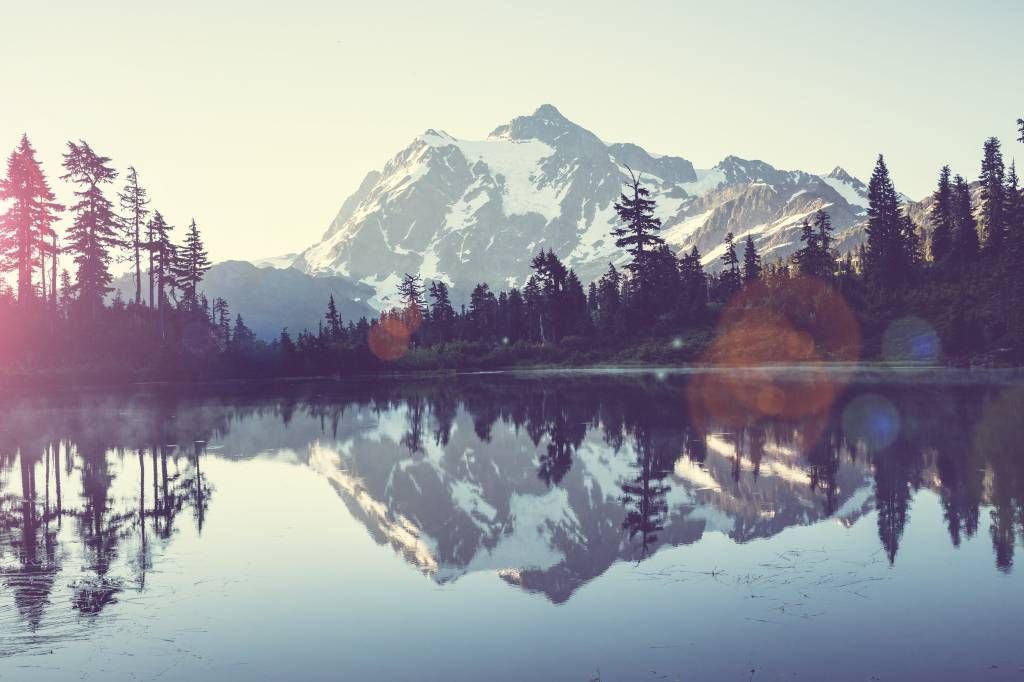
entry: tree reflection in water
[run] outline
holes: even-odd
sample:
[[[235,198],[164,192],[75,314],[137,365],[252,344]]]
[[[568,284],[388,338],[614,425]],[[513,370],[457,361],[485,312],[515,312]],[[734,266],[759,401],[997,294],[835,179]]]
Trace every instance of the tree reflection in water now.
[[[938,495],[952,547],[976,535],[986,522],[998,570],[1011,571],[1017,541],[1024,536],[1024,458],[1020,457],[1024,392],[1013,388],[939,385],[869,386],[853,383],[822,413],[768,414],[723,400],[712,411],[691,409],[685,375],[578,376],[539,374],[426,381],[271,386],[184,396],[162,393],[7,399],[0,414],[0,578],[12,604],[0,607],[0,620],[20,622],[27,633],[38,631],[46,618],[98,617],[127,591],[143,591],[157,555],[170,551],[183,515],[190,516],[199,535],[217,496],[202,463],[211,456],[239,459],[287,449],[328,478],[346,505],[380,543],[388,543],[439,583],[476,569],[500,569],[504,579],[560,603],[617,561],[641,561],[663,547],[693,543],[714,529],[740,543],[832,517],[847,525],[874,511],[881,548],[895,565],[916,492],[925,487]],[[409,538],[431,540],[411,548]]]

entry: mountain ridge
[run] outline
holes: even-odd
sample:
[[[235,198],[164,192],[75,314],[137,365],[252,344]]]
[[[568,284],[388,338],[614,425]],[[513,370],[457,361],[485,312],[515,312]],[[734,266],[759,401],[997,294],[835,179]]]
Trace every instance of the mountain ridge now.
[[[397,285],[405,272],[448,283],[456,300],[464,300],[475,283],[486,282],[496,289],[523,285],[530,274],[529,261],[539,249],[551,249],[586,281],[597,278],[611,263],[622,265],[627,259],[609,234],[616,221],[613,205],[622,191],[627,165],[640,174],[655,200],[667,243],[679,253],[698,246],[709,269],[717,270],[725,234],[732,231],[738,240],[751,236],[766,261],[786,258],[797,249],[801,221],[820,209],[830,212],[838,243],[851,249],[862,241],[867,202],[865,183],[838,166],[826,174],[781,170],[764,161],[729,155],[710,169],[697,169],[682,156],[654,154],[631,142],[605,143],[595,134],[563,116],[555,106],[546,103],[532,113],[495,127],[485,140],[462,140],[434,127],[426,130],[378,170],[371,171],[346,199],[320,241],[302,251],[292,266],[311,275],[342,275],[375,288],[371,304],[380,309],[394,304]]]

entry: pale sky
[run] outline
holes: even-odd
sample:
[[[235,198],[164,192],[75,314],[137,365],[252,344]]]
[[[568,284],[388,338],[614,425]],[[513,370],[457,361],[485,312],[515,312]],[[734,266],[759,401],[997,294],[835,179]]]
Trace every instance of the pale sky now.
[[[300,250],[318,240],[342,202],[370,169],[377,169],[427,127],[472,139],[547,102],[606,141],[632,141],[655,153],[679,155],[706,169],[728,154],[764,160],[780,168],[824,172],[839,164],[866,181],[877,153],[884,152],[898,188],[916,199],[930,191],[941,164],[976,178],[983,139],[993,134],[1003,139],[1005,156],[1024,158],[1024,146],[1015,142],[1015,120],[1024,114],[1024,2],[818,2],[556,2],[376,2],[180,0],[172,3],[0,0],[0,151],[5,159],[23,131],[28,132],[55,187],[67,197],[58,162],[66,140],[83,138],[122,169],[135,165],[156,206],[182,231],[194,215],[215,259],[267,257]]]

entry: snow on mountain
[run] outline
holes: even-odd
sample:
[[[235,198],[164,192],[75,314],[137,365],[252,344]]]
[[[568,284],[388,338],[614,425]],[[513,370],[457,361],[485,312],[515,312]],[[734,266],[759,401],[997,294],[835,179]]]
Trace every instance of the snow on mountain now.
[[[281,269],[290,268],[300,254],[296,253],[290,253],[277,256],[259,259],[251,261],[257,268],[274,268]]]
[[[765,162],[728,156],[713,168],[698,170],[685,158],[653,154],[630,142],[607,144],[548,104],[498,127],[484,140],[463,140],[439,130],[427,130],[377,171],[371,171],[343,205],[321,240],[296,257],[293,267],[315,275],[338,274],[375,287],[371,304],[382,308],[394,303],[396,286],[405,272],[448,282],[456,300],[463,299],[478,281],[499,288],[522,285],[528,277],[530,260],[539,249],[552,249],[586,281],[597,278],[610,262],[621,264],[627,259],[609,234],[617,219],[613,207],[627,177],[625,164],[639,174],[655,200],[667,242],[679,252],[697,245],[710,269],[717,269],[724,235],[751,236],[767,260],[787,257],[798,248],[799,222],[821,208],[830,213],[840,244],[858,244],[867,201],[865,184],[839,167],[826,175],[776,169]]]
[[[504,422],[495,423],[482,441],[471,413],[461,408],[455,411],[447,443],[428,435],[427,426],[434,420],[424,408],[401,404],[379,413],[378,419],[364,411],[346,411],[338,425],[339,439],[319,439],[309,447],[309,465],[330,481],[342,501],[380,544],[388,544],[411,565],[441,584],[474,572],[495,572],[506,581],[543,594],[555,602],[564,602],[577,588],[618,561],[637,559],[638,552],[652,554],[662,547],[693,543],[709,532],[721,533],[738,542],[773,536],[794,525],[809,525],[829,518],[819,492],[813,489],[799,453],[767,443],[756,466],[749,457],[740,457],[741,475],[736,474],[736,453],[748,447],[733,435],[709,435],[707,456],[700,464],[681,454],[665,483],[667,509],[664,527],[646,548],[624,530],[623,484],[638,475],[636,445],[627,439],[618,450],[610,450],[600,429],[591,427],[574,453],[571,465],[557,485],[548,485],[538,475],[538,461],[550,452],[550,435],[535,444],[525,430]],[[865,463],[844,458],[839,465],[837,503],[850,523],[873,507],[870,473]]]

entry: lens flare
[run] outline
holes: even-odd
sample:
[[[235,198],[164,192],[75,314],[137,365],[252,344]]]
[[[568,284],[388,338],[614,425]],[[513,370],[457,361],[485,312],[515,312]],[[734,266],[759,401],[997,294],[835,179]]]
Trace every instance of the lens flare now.
[[[872,452],[881,451],[889,447],[898,437],[901,426],[900,416],[894,405],[885,397],[875,394],[866,394],[857,397],[849,403],[843,411],[842,420],[844,431],[851,441],[864,444]]]
[[[395,317],[385,317],[371,327],[368,334],[368,346],[372,353],[382,361],[394,361],[405,355],[409,348],[409,343],[411,332],[409,328],[403,320]]]
[[[882,342],[882,357],[889,361],[918,362],[932,362],[938,359],[941,352],[941,343],[938,335],[934,328],[921,318],[908,316],[896,320],[889,325],[883,335]]]
[[[817,279],[797,277],[770,285],[760,282],[747,286],[731,301],[722,313],[715,337],[703,359],[711,370],[689,383],[687,396],[691,414],[697,423],[707,427],[714,425],[738,426],[760,417],[793,418],[823,424],[828,411],[845,385],[842,376],[819,363],[830,361],[854,361],[859,359],[861,346],[859,326],[854,315],[844,299],[827,284]],[[793,381],[794,366],[799,366],[799,381]],[[804,426],[816,435],[814,423]]]

